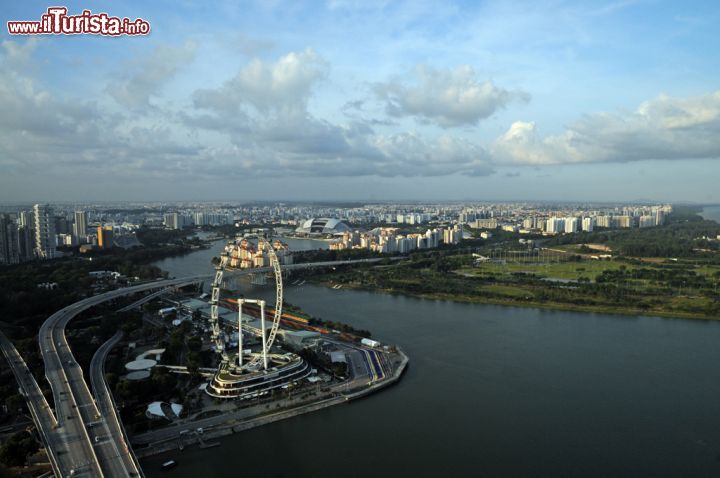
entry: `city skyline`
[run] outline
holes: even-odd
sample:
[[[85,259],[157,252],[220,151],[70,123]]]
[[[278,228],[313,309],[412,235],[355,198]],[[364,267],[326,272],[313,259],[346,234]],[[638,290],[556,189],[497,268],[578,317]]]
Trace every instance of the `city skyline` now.
[[[659,1],[525,3],[521,2],[435,3],[334,1],[285,5],[263,3],[222,3],[215,12],[186,4],[94,3],[93,11],[149,20],[152,34],[135,38],[104,38],[87,35],[22,37],[2,33],[0,104],[7,113],[0,125],[0,201],[247,200],[345,201],[440,200],[634,201],[720,203],[715,181],[720,173],[720,70],[718,37],[713,33],[720,11],[712,2],[675,3]],[[26,1],[3,9],[3,21],[38,19],[49,5]],[[68,11],[76,15],[89,6],[70,1]]]

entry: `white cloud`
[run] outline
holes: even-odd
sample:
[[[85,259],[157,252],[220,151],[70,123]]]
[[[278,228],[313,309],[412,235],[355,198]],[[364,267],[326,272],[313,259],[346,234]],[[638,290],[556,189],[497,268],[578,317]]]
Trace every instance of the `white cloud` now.
[[[274,64],[255,59],[241,69],[235,77],[229,80],[219,89],[199,89],[193,96],[195,107],[218,111],[237,111],[240,107],[251,105],[257,110],[263,113],[281,111],[285,113],[304,111],[314,85],[327,74],[328,64],[310,48],[300,52],[292,52],[280,58]]]
[[[720,158],[720,91],[695,97],[679,98],[663,95],[643,103],[634,112],[598,113],[586,115],[559,134],[538,138],[535,123],[516,121],[505,134],[498,138],[492,148],[493,158],[499,163],[538,164],[552,164],[594,162],[619,162],[658,159],[674,160]]]
[[[24,71],[32,71],[32,44],[20,47],[9,40],[2,45],[0,65],[0,165],[5,176],[22,177],[41,171],[62,178],[78,170],[116,179],[156,177],[171,180],[278,177],[335,177],[339,176],[426,177],[454,175],[487,175],[503,165],[536,165],[653,159],[720,158],[720,92],[689,98],[662,96],[642,104],[633,112],[587,114],[558,135],[541,136],[535,123],[518,121],[486,148],[472,139],[449,133],[438,135],[404,131],[397,125],[385,125],[376,130],[376,122],[357,116],[342,124],[311,114],[307,104],[329,74],[329,64],[313,50],[287,53],[273,61],[253,59],[217,88],[200,88],[192,96],[192,108],[177,108],[183,101],[164,102],[158,95],[162,85],[189,58],[187,44],[150,72],[132,72],[125,81],[125,104],[132,108],[145,108],[142,116],[111,112],[106,98],[85,99],[43,87]],[[410,114],[442,125],[469,124],[501,107],[515,95],[488,83],[478,83],[471,70],[461,68],[450,71],[425,70],[418,84],[410,88],[393,85],[393,105]],[[363,103],[347,105],[362,113]]]
[[[21,43],[11,40],[5,40],[1,43],[3,51],[2,61],[6,68],[15,68],[23,66],[27,64],[36,48],[39,44],[39,39],[36,37],[31,37]]]
[[[5,51],[15,52],[0,58],[0,108],[4,112],[0,117],[0,167],[4,177],[31,177],[44,173],[59,178],[80,173],[96,172],[100,177],[114,173],[146,175],[175,163],[180,158],[186,159],[198,154],[199,148],[187,142],[181,144],[173,141],[169,129],[152,126],[133,125],[128,117],[105,108],[95,99],[78,98],[47,89],[16,67],[19,46],[8,46],[11,41],[5,43]],[[23,55],[23,63],[32,63],[32,57]]]
[[[377,97],[383,101],[388,114],[395,117],[410,116],[435,123],[444,128],[465,125],[475,125],[481,120],[489,117],[515,100],[529,101],[529,95],[522,92],[512,92],[499,87],[489,81],[480,81],[471,67],[466,65],[450,70],[438,70],[426,65],[419,65],[414,71],[415,85],[407,86],[397,81],[375,84],[374,91]]]
[[[127,70],[120,77],[109,84],[107,91],[119,104],[134,110],[145,109],[150,106],[150,97],[159,93],[162,86],[169,80],[174,77],[179,70],[193,60],[197,47],[194,42],[187,42],[179,47],[164,45],[158,47],[147,56],[136,62],[126,66]]]
[[[183,122],[190,127],[226,135],[233,147],[219,147],[214,153],[216,158],[224,164],[231,164],[235,160],[237,167],[229,170],[242,170],[244,174],[266,175],[339,176],[366,175],[393,176],[432,176],[459,173],[478,175],[491,173],[484,150],[472,143],[448,136],[433,139],[423,138],[412,133],[378,134],[372,129],[372,122],[355,120],[347,124],[337,124],[315,117],[307,111],[307,103],[317,84],[327,77],[328,64],[311,50],[287,54],[274,62],[254,60],[240,69],[238,74],[218,88],[197,90],[193,96],[196,113],[183,115]]]
[[[470,142],[450,136],[444,135],[434,140],[424,139],[412,133],[403,133],[387,136],[378,136],[372,139],[374,144],[383,154],[385,174],[391,176],[441,176],[459,173],[469,175],[487,175],[493,172],[488,156],[483,148]]]

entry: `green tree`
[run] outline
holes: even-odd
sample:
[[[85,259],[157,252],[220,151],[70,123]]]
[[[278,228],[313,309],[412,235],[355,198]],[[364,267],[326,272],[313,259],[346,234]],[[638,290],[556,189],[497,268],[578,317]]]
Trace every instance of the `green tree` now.
[[[0,448],[0,461],[8,466],[21,466],[25,464],[28,456],[38,451],[39,447],[37,443],[29,433],[25,431],[21,431],[11,436]]]

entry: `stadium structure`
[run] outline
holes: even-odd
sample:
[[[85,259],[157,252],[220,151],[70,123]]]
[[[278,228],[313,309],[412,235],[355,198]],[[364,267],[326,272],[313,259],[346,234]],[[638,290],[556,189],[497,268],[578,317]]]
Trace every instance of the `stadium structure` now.
[[[220,322],[219,305],[224,273],[230,266],[231,257],[227,249],[222,252],[216,270],[210,302],[210,322],[211,336],[221,360],[217,371],[205,390],[210,396],[218,398],[252,398],[269,393],[272,389],[283,387],[309,376],[311,369],[306,361],[296,354],[273,348],[282,315],[283,293],[282,274],[278,257],[273,248],[265,239],[260,238],[258,248],[266,252],[275,281],[276,289],[275,305],[272,320],[266,322],[264,300],[239,298],[237,326],[238,330],[238,347],[236,352],[230,351],[226,346],[227,337]],[[243,304],[258,304],[260,308],[260,329],[248,326],[242,312]],[[258,334],[260,339],[260,346],[257,350],[243,348],[243,334]]]
[[[295,230],[296,234],[311,236],[332,236],[341,235],[352,230],[350,226],[341,220],[333,218],[313,218],[305,221]]]

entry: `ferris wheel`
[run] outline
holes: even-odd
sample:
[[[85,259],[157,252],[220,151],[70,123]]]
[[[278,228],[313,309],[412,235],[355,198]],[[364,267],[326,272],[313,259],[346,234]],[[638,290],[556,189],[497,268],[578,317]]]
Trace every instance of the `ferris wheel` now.
[[[274,311],[271,325],[268,332],[265,326],[265,301],[259,300],[250,300],[242,299],[238,301],[239,308],[238,319],[238,333],[239,343],[238,354],[236,364],[226,349],[221,329],[219,314],[219,303],[224,274],[229,267],[231,257],[225,249],[221,254],[219,262],[215,267],[215,276],[212,286],[211,298],[209,303],[211,310],[210,318],[211,338],[215,343],[216,350],[221,355],[223,364],[232,366],[240,372],[244,370],[256,370],[261,362],[267,370],[267,356],[276,337],[282,313],[283,293],[282,273],[278,258],[270,242],[263,238],[258,238],[258,248],[266,250],[270,264],[269,268],[274,275],[276,294]],[[243,362],[242,337],[242,302],[247,303],[256,303],[260,305],[261,319],[262,353],[252,354],[249,360]],[[235,243],[231,240],[228,245]],[[266,268],[260,268],[259,272]]]

